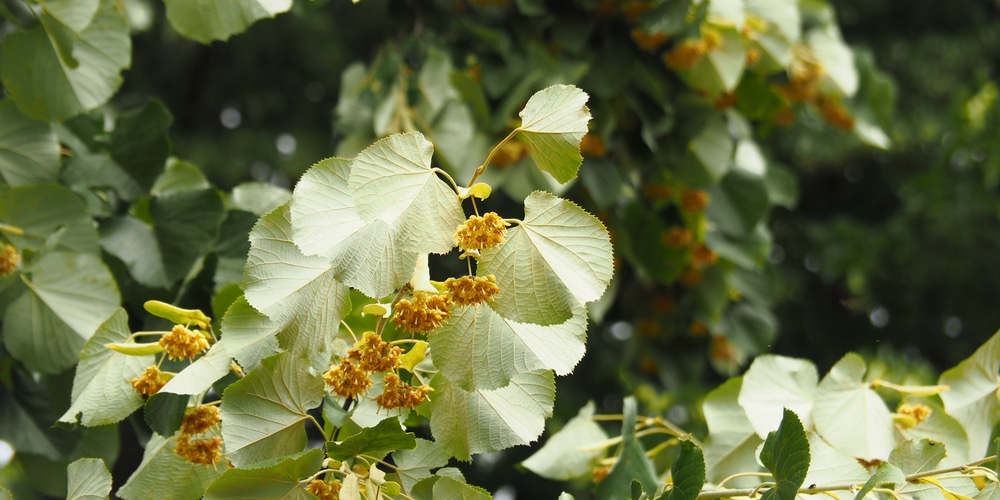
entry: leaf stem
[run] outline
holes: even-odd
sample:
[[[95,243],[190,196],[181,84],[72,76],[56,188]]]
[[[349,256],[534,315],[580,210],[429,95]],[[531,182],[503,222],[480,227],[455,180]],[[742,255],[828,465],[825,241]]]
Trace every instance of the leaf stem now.
[[[483,164],[476,168],[472,177],[469,181],[466,187],[471,187],[479,176],[485,172],[491,160],[503,145],[513,138],[522,129],[519,127],[511,131],[506,137],[493,147]]]
[[[345,413],[349,411],[354,398],[348,397],[345,402],[342,408]],[[341,426],[336,427],[332,436],[327,441],[336,441],[338,436],[341,429]]]
[[[12,235],[24,235],[24,230],[20,227],[2,223],[0,223],[0,233],[4,233]],[[0,7],[6,10],[6,7],[1,7],[4,5],[0,2]]]

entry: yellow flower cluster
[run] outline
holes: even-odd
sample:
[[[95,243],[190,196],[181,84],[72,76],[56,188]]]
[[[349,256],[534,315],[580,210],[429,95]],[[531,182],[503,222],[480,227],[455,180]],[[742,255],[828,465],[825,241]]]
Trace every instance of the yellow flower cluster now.
[[[645,50],[652,51],[663,45],[668,39],[667,35],[663,33],[650,33],[638,28],[636,28],[631,30],[630,35],[636,45]]]
[[[370,372],[386,372],[400,366],[402,349],[383,340],[379,335],[372,331],[368,331],[363,333],[363,338],[352,348],[348,352],[348,357],[357,361],[360,369]]]
[[[17,267],[20,261],[19,253],[15,247],[11,245],[4,245],[2,252],[0,252],[0,277],[4,277],[12,274]]]
[[[448,298],[443,295],[429,295],[422,293],[416,293],[411,300],[400,300],[396,305],[393,320],[397,326],[410,333],[428,333],[440,327],[443,321],[450,317],[451,311]]]
[[[825,74],[825,69],[808,48],[801,46],[796,46],[792,52],[793,57],[789,65],[789,83],[777,88],[787,100],[792,103],[808,101],[813,98],[820,81]]]
[[[327,372],[323,374],[323,378],[326,383],[337,395],[348,398],[355,398],[369,388],[373,383],[368,372],[362,369],[349,359],[346,358],[341,360],[340,365],[330,368]]]
[[[193,439],[182,433],[176,440],[174,452],[189,462],[196,464],[207,465],[212,465],[222,459],[222,449],[223,441],[221,437],[215,436],[205,439]]]
[[[454,303],[460,305],[473,305],[483,303],[491,299],[495,294],[499,292],[499,288],[495,283],[491,276],[485,277],[463,276],[459,278],[448,278],[444,283],[448,293],[448,298]]]
[[[499,168],[507,167],[516,163],[527,156],[530,152],[528,145],[518,140],[509,140],[499,147],[499,148],[492,158],[492,165]]]
[[[199,332],[193,331],[182,325],[177,324],[173,328],[170,333],[161,337],[159,343],[164,349],[170,359],[191,359],[208,349],[209,345],[207,339]]]
[[[926,420],[934,412],[931,408],[922,404],[918,404],[904,403],[897,408],[897,413],[904,416],[909,417],[912,421],[903,423],[903,428],[910,428]]]
[[[600,135],[589,132],[583,136],[580,145],[581,153],[590,157],[603,157],[607,154],[605,143]]]
[[[143,374],[138,377],[127,380],[137,393],[143,396],[150,396],[158,392],[166,383],[161,377],[159,368],[155,365],[151,365],[144,370]]]
[[[307,485],[305,489],[314,496],[321,500],[336,500],[340,498],[340,493],[342,486],[342,482],[337,479],[328,482],[318,479],[314,479]]]
[[[703,243],[699,243],[691,252],[691,265],[697,268],[702,268],[711,264],[717,261],[718,255]]]
[[[702,38],[685,40],[663,56],[665,63],[672,68],[677,69],[686,69],[691,67],[707,54],[719,48],[722,44],[722,35],[717,31],[710,28],[702,28]]]
[[[690,230],[675,226],[662,236],[663,243],[668,247],[677,249],[686,248],[692,243],[694,236]]]
[[[200,405],[188,409],[182,420],[181,427],[181,433],[187,435],[195,435],[205,433],[221,421],[220,413],[218,407],[214,405]]]
[[[496,212],[490,212],[481,217],[476,215],[470,216],[462,225],[457,228],[454,238],[461,251],[474,250],[480,250],[495,246],[505,241],[504,236],[510,224],[503,220]]]
[[[374,399],[378,406],[388,410],[400,408],[412,409],[424,402],[429,394],[433,389],[431,387],[422,385],[418,387],[414,387],[401,381],[400,377],[395,373],[387,373],[383,379],[383,393]]]
[[[681,193],[680,205],[683,209],[690,212],[699,212],[706,208],[710,201],[710,197],[705,191],[696,189],[687,189]]]

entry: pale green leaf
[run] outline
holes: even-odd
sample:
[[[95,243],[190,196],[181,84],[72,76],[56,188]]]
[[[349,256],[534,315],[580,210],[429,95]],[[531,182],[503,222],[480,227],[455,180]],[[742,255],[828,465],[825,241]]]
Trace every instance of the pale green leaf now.
[[[290,206],[294,240],[306,255],[322,255],[332,259],[336,257],[339,251],[339,246],[353,234],[361,230],[366,225],[358,216],[348,184],[351,160],[340,158],[327,158],[315,164],[304,173],[295,187]]]
[[[112,477],[101,458],[80,458],[67,466],[68,485],[67,500],[97,500],[109,498],[112,487]]]
[[[909,475],[935,470],[947,453],[944,444],[923,439],[919,441],[908,440],[901,443],[890,454],[888,462],[898,467],[904,474]]]
[[[868,472],[858,461],[855,457],[845,453],[841,449],[832,447],[818,433],[808,432],[809,449],[811,458],[809,468],[803,483],[808,486],[814,484],[818,487],[822,487],[834,485],[842,485],[846,483],[862,483],[868,479]],[[847,492],[847,488],[841,491]]]
[[[433,484],[433,489],[432,498],[449,500],[453,499],[470,500],[490,500],[492,497],[483,489],[466,483],[450,477],[441,477]]]
[[[131,45],[127,21],[121,5],[112,0],[101,0],[100,7],[95,17],[72,44],[72,60],[64,60],[57,46],[41,24],[27,30],[9,34],[4,41],[0,69],[6,89],[26,114],[44,120],[60,121],[102,105],[115,93],[122,80],[120,72],[130,65]]]
[[[202,190],[211,188],[210,184],[202,171],[194,164],[174,158],[169,158],[165,169],[155,180],[150,192],[155,195],[164,195],[187,191]]]
[[[3,323],[3,341],[12,355],[23,362],[29,369],[43,373],[57,373],[76,364],[78,355],[84,344],[111,315],[120,304],[120,296],[114,278],[101,261],[93,255],[55,252],[46,254],[22,276],[28,288],[6,310]]]
[[[12,99],[0,100],[0,178],[11,187],[47,182],[56,180],[59,170],[60,148],[57,140],[48,123],[29,118],[20,111]]]
[[[307,306],[307,302],[314,300],[315,291],[309,286],[315,282],[324,281],[323,274],[330,272],[329,260],[321,256],[306,256],[293,244],[289,205],[285,204],[260,219],[250,233],[251,250],[248,255],[244,281],[244,288],[247,301],[255,308],[282,326],[287,325],[295,316],[300,308]]]
[[[301,358],[308,359],[312,367],[319,371],[325,371],[329,364],[333,350],[333,341],[339,330],[339,325],[344,316],[351,311],[349,288],[336,280],[331,272],[326,272],[304,289],[304,293],[311,294],[311,299],[301,303],[296,315],[290,323],[284,327],[277,337],[280,347]]]
[[[588,130],[588,123],[591,116],[586,104],[589,96],[577,87],[570,85],[552,85],[532,95],[519,115],[523,121],[519,129],[521,139],[530,146],[531,156],[540,169],[550,174],[561,183],[565,183],[575,177],[582,161],[579,149],[580,142]]]
[[[400,450],[392,453],[393,462],[396,466],[398,478],[403,491],[408,493],[417,482],[431,475],[431,471],[447,465],[450,457],[439,443],[417,438],[416,447],[410,450]]]
[[[316,498],[304,489],[301,481],[315,474],[320,468],[324,457],[321,449],[314,449],[287,457],[268,465],[258,464],[248,468],[234,468],[226,470],[207,490],[204,497],[207,500],[214,500],[242,498],[305,500]]]
[[[175,438],[166,438],[154,433],[146,444],[142,460],[138,467],[115,495],[126,500],[196,500],[201,498],[207,487],[223,474],[226,470],[224,462],[208,465],[193,464],[174,452],[176,444]],[[209,438],[218,435],[218,431],[210,431]]]
[[[969,452],[969,441],[964,427],[958,421],[929,399],[910,397],[905,400],[906,403],[921,404],[931,408],[931,414],[923,421],[908,429],[897,425],[897,431],[903,439],[918,441],[922,439],[944,443],[948,454],[943,460],[941,465],[945,467],[959,466],[973,460]]]
[[[744,375],[738,401],[758,435],[765,436],[771,431],[777,428],[782,419],[782,408],[786,408],[796,413],[806,427],[812,425],[812,409],[818,378],[815,366],[807,360],[766,354],[756,358]]]
[[[878,149],[887,150],[891,147],[891,140],[882,128],[875,124],[863,118],[856,117],[855,122],[855,126],[853,130],[854,135],[862,142]]]
[[[706,121],[704,126],[691,141],[688,145],[689,152],[682,161],[678,175],[687,183],[693,185],[706,184],[718,182],[730,169],[734,150],[734,142],[730,135],[725,121],[714,115]]]
[[[828,80],[837,91],[846,97],[851,97],[857,92],[859,85],[859,75],[855,64],[853,52],[844,42],[836,25],[831,23],[819,28],[814,28],[805,34],[806,41],[818,60],[822,64]]]
[[[708,15],[714,18],[713,22],[723,23],[728,26],[735,26],[736,29],[740,29],[743,25],[744,19],[744,0],[714,0],[708,4]]]
[[[987,486],[980,491],[974,498],[974,500],[1000,500],[1000,483],[994,482],[990,482]]]
[[[544,429],[544,420],[551,415],[555,392],[554,378],[551,371],[521,373],[514,377],[506,387],[490,391],[466,391],[442,375],[435,376],[430,385],[435,389],[431,396],[431,430],[435,439],[448,453],[462,460],[469,460],[472,454],[501,450],[514,446],[527,444],[537,439]]]
[[[732,92],[739,83],[745,69],[746,51],[743,40],[738,29],[731,27],[715,27],[722,37],[721,46],[717,49],[709,52],[707,56],[698,61],[689,71],[689,82],[693,87],[706,90],[712,94],[720,92]]]
[[[393,134],[377,142],[359,153],[350,167],[348,189],[353,196],[358,216],[367,225],[341,244],[334,261],[340,279],[373,298],[385,296],[408,281],[412,274],[417,254],[446,253],[454,247],[453,233],[466,220],[457,192],[430,167],[433,145],[419,133]]]
[[[964,426],[969,439],[969,454],[971,459],[981,458],[986,454],[992,429],[1000,412],[998,408],[998,388],[1000,388],[1000,330],[977,349],[974,354],[940,376],[938,383],[951,388],[940,395],[946,411]]]
[[[871,460],[876,459],[884,461],[895,446],[893,418],[882,399],[865,380],[866,363],[858,354],[848,353],[837,362],[819,384],[816,391],[812,414],[816,430],[828,443],[841,452],[860,459]]]
[[[292,194],[287,189],[262,182],[244,182],[233,188],[231,201],[234,209],[246,211],[262,217],[288,201]]]
[[[292,4],[292,0],[165,0],[167,18],[174,29],[179,33],[196,41],[207,44],[215,40],[226,40],[231,36],[242,32],[258,20],[269,18],[288,11]]]
[[[702,409],[710,432],[704,449],[708,481],[716,483],[733,474],[744,472],[757,472],[763,469],[756,460],[756,450],[763,443],[763,439],[757,434],[737,400],[741,389],[743,377],[736,377],[729,380],[707,394]],[[760,479],[755,477],[739,477],[726,484],[736,488],[751,488],[760,484]]]
[[[762,177],[766,175],[767,171],[767,162],[756,142],[750,139],[742,139],[737,142],[733,163],[735,168],[740,169],[749,174]]]
[[[550,437],[541,448],[522,462],[522,466],[547,479],[566,481],[586,475],[591,471],[597,458],[603,456],[605,452],[604,447],[592,447],[592,445],[605,441],[608,437],[601,426],[591,419],[594,414],[594,404],[592,400],[579,410],[578,414],[571,419],[557,432]]]
[[[23,234],[19,235],[9,233],[5,234],[15,246],[22,250],[27,248],[38,250],[46,247],[47,243],[54,239],[55,248],[84,253],[98,254],[100,250],[95,226],[84,205],[74,193],[65,187],[52,184],[24,186],[5,191],[0,199],[0,220],[5,224],[17,227],[23,230]]]
[[[162,254],[157,242],[153,227],[138,219],[129,215],[118,217],[109,218],[102,223],[100,229],[100,239],[102,247],[110,254],[118,258],[124,263],[132,277],[139,283],[148,287],[159,288],[166,288],[170,283],[163,262]]]
[[[477,271],[480,276],[494,275],[500,291],[490,303],[501,316],[519,322],[547,325],[561,323],[572,317],[574,310],[585,303],[599,299],[609,285],[613,269],[612,249],[608,232],[599,220],[571,202],[543,192],[533,192],[525,201],[525,219],[507,232],[506,243],[483,250]]]
[[[307,412],[321,403],[324,395],[324,384],[319,375],[312,374],[309,366],[286,352],[263,360],[260,366],[225,390],[220,407],[222,422],[222,435],[225,440],[227,455],[234,464],[239,466],[302,451],[306,444],[305,422],[310,418]]]
[[[328,457],[337,460],[347,460],[356,456],[366,456],[380,460],[391,451],[398,450],[412,450],[417,446],[414,435],[403,430],[399,420],[395,415],[381,419],[375,426],[363,428],[357,433],[347,437],[340,442],[330,441],[326,446]]]
[[[516,374],[549,368],[561,376],[570,373],[584,355],[587,325],[586,310],[579,307],[570,319],[563,323],[547,326],[516,322],[503,318],[486,305],[455,307],[451,317],[428,339],[435,364],[448,379],[457,381],[465,389],[495,389],[505,386]]]
[[[78,422],[86,426],[94,426],[117,423],[142,406],[143,400],[127,380],[140,376],[146,367],[155,363],[155,356],[132,356],[118,353],[104,346],[109,342],[125,342],[131,334],[124,309],[119,308],[114,313],[85,344],[80,354],[73,385],[71,407],[60,417],[59,422],[73,423]]]
[[[769,433],[760,451],[760,462],[773,474],[775,486],[767,491],[761,496],[762,500],[794,500],[807,474],[811,459],[809,443],[801,421],[794,412],[786,408],[783,412],[783,416],[777,429]]]
[[[254,309],[246,300],[244,296],[240,296],[227,310],[222,319],[221,329],[222,337],[221,343],[225,343],[227,351],[238,361],[245,371],[253,370],[265,358],[278,352],[278,344],[276,336],[280,328],[271,320]]]
[[[784,37],[791,42],[797,41],[801,35],[801,16],[797,0],[745,0],[745,6],[747,11],[776,26]]]
[[[193,363],[183,368],[165,385],[160,389],[159,393],[168,393],[182,395],[191,395],[203,393],[209,389],[215,382],[225,376],[229,372],[232,359],[228,352],[224,343],[219,342],[211,346],[207,353],[200,357]]]
[[[41,0],[40,2],[46,14],[50,16],[68,29],[76,33],[82,32],[93,20],[100,6],[100,0]]]

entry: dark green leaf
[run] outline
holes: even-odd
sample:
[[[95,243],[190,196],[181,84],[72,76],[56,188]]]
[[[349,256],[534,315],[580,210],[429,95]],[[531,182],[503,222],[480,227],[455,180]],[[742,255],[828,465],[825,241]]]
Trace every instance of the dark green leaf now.
[[[897,486],[901,486],[906,483],[906,476],[899,468],[889,463],[882,463],[877,470],[868,480],[855,496],[853,500],[862,500],[869,491],[878,486],[887,483],[891,483]]]
[[[47,123],[27,117],[18,109],[13,99],[0,100],[0,178],[12,187],[56,180],[59,168],[59,144]]]
[[[215,239],[220,225],[225,217],[225,210],[221,199],[216,191],[208,189],[157,195],[153,199],[150,209],[154,222],[154,231],[168,281],[172,283],[181,279],[190,271],[196,260],[208,250]]]
[[[408,450],[400,450],[392,453],[393,462],[396,466],[398,478],[404,492],[410,491],[418,481],[430,476],[432,470],[447,465],[450,457],[438,443],[422,439],[417,439],[415,448]]]
[[[304,490],[300,481],[313,475],[320,469],[323,459],[322,449],[313,449],[268,462],[274,465],[256,464],[246,468],[235,468],[227,470],[204,493],[205,500],[243,498],[313,499],[316,498]]]
[[[144,408],[145,420],[152,430],[165,437],[170,437],[178,430],[190,400],[190,396],[165,392],[159,392],[149,397]]]
[[[631,498],[633,479],[638,480],[645,492],[650,496],[656,493],[658,482],[655,473],[642,445],[635,436],[635,424],[637,420],[637,404],[635,398],[630,396],[624,400],[622,432],[622,445],[616,461],[609,473],[598,485],[596,492],[597,498]]]
[[[769,433],[762,447],[760,454],[760,460],[773,475],[776,486],[764,493],[761,500],[794,500],[808,472],[810,461],[809,443],[804,429],[801,422],[795,413],[786,408],[778,429]]]
[[[411,450],[417,445],[413,434],[404,432],[397,417],[389,417],[379,422],[376,426],[363,429],[359,433],[344,439],[341,443],[327,442],[328,457],[339,460],[345,460],[358,455],[363,455],[379,459],[383,458],[389,451],[400,450]]]
[[[128,110],[119,115],[111,135],[110,153],[115,162],[140,186],[146,191],[150,190],[154,182],[164,170],[165,163],[170,153],[170,144],[167,134],[173,117],[163,104],[153,99],[141,107]]]
[[[724,177],[720,183],[712,186],[707,189],[710,199],[709,206],[704,210],[708,216],[719,228],[725,234],[738,238],[744,238],[750,236],[754,231],[758,223],[762,220],[770,206],[767,189],[762,178],[746,173],[740,170],[734,170]]]
[[[668,495],[661,496],[661,500],[696,500],[699,493],[705,483],[706,471],[704,456],[700,447],[690,440],[682,440],[680,454],[671,469],[671,476],[673,480],[673,488],[669,490]]]
[[[96,255],[100,250],[96,231],[83,203],[67,188],[52,184],[24,186],[5,191],[0,199],[0,220],[5,224],[21,228],[24,235],[6,234],[10,241],[20,249],[42,249],[53,234],[61,231],[55,242],[55,248]]]

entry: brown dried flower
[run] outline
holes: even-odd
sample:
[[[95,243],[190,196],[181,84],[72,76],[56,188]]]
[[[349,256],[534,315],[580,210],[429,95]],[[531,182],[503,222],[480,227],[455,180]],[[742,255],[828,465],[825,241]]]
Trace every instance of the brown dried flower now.
[[[215,436],[205,439],[191,439],[185,434],[181,434],[176,440],[176,444],[174,448],[174,452],[189,462],[196,464],[207,465],[213,464],[221,460],[222,456],[222,449],[223,441],[221,437]]]
[[[710,198],[708,194],[705,191],[697,189],[687,189],[682,192],[680,203],[683,209],[690,212],[700,212],[709,204]]]
[[[448,300],[444,295],[430,295],[418,293],[410,300],[401,300],[396,305],[393,320],[396,325],[411,333],[428,333],[440,327],[443,321],[450,317],[451,312]]]
[[[182,420],[181,427],[181,433],[185,435],[194,435],[201,434],[208,431],[221,421],[220,413],[218,407],[214,405],[199,405],[188,409]]]
[[[483,303],[491,299],[499,290],[492,276],[484,277],[463,276],[459,278],[448,278],[445,282],[445,286],[448,291],[448,297],[453,303],[461,305],[473,305]]]
[[[361,369],[370,372],[386,372],[400,366],[402,349],[383,340],[379,335],[372,331],[366,331],[361,339],[353,348],[348,351],[348,356],[357,361]]]
[[[344,358],[339,365],[331,368],[323,374],[323,378],[327,385],[330,386],[333,392],[340,396],[348,398],[355,398],[369,388],[373,383],[368,372],[358,367],[350,359]]]
[[[431,387],[422,385],[418,387],[414,387],[401,381],[400,377],[395,373],[387,373],[383,379],[383,393],[373,399],[380,407],[388,410],[400,408],[412,409],[424,402],[427,398],[428,394],[433,390]]]

